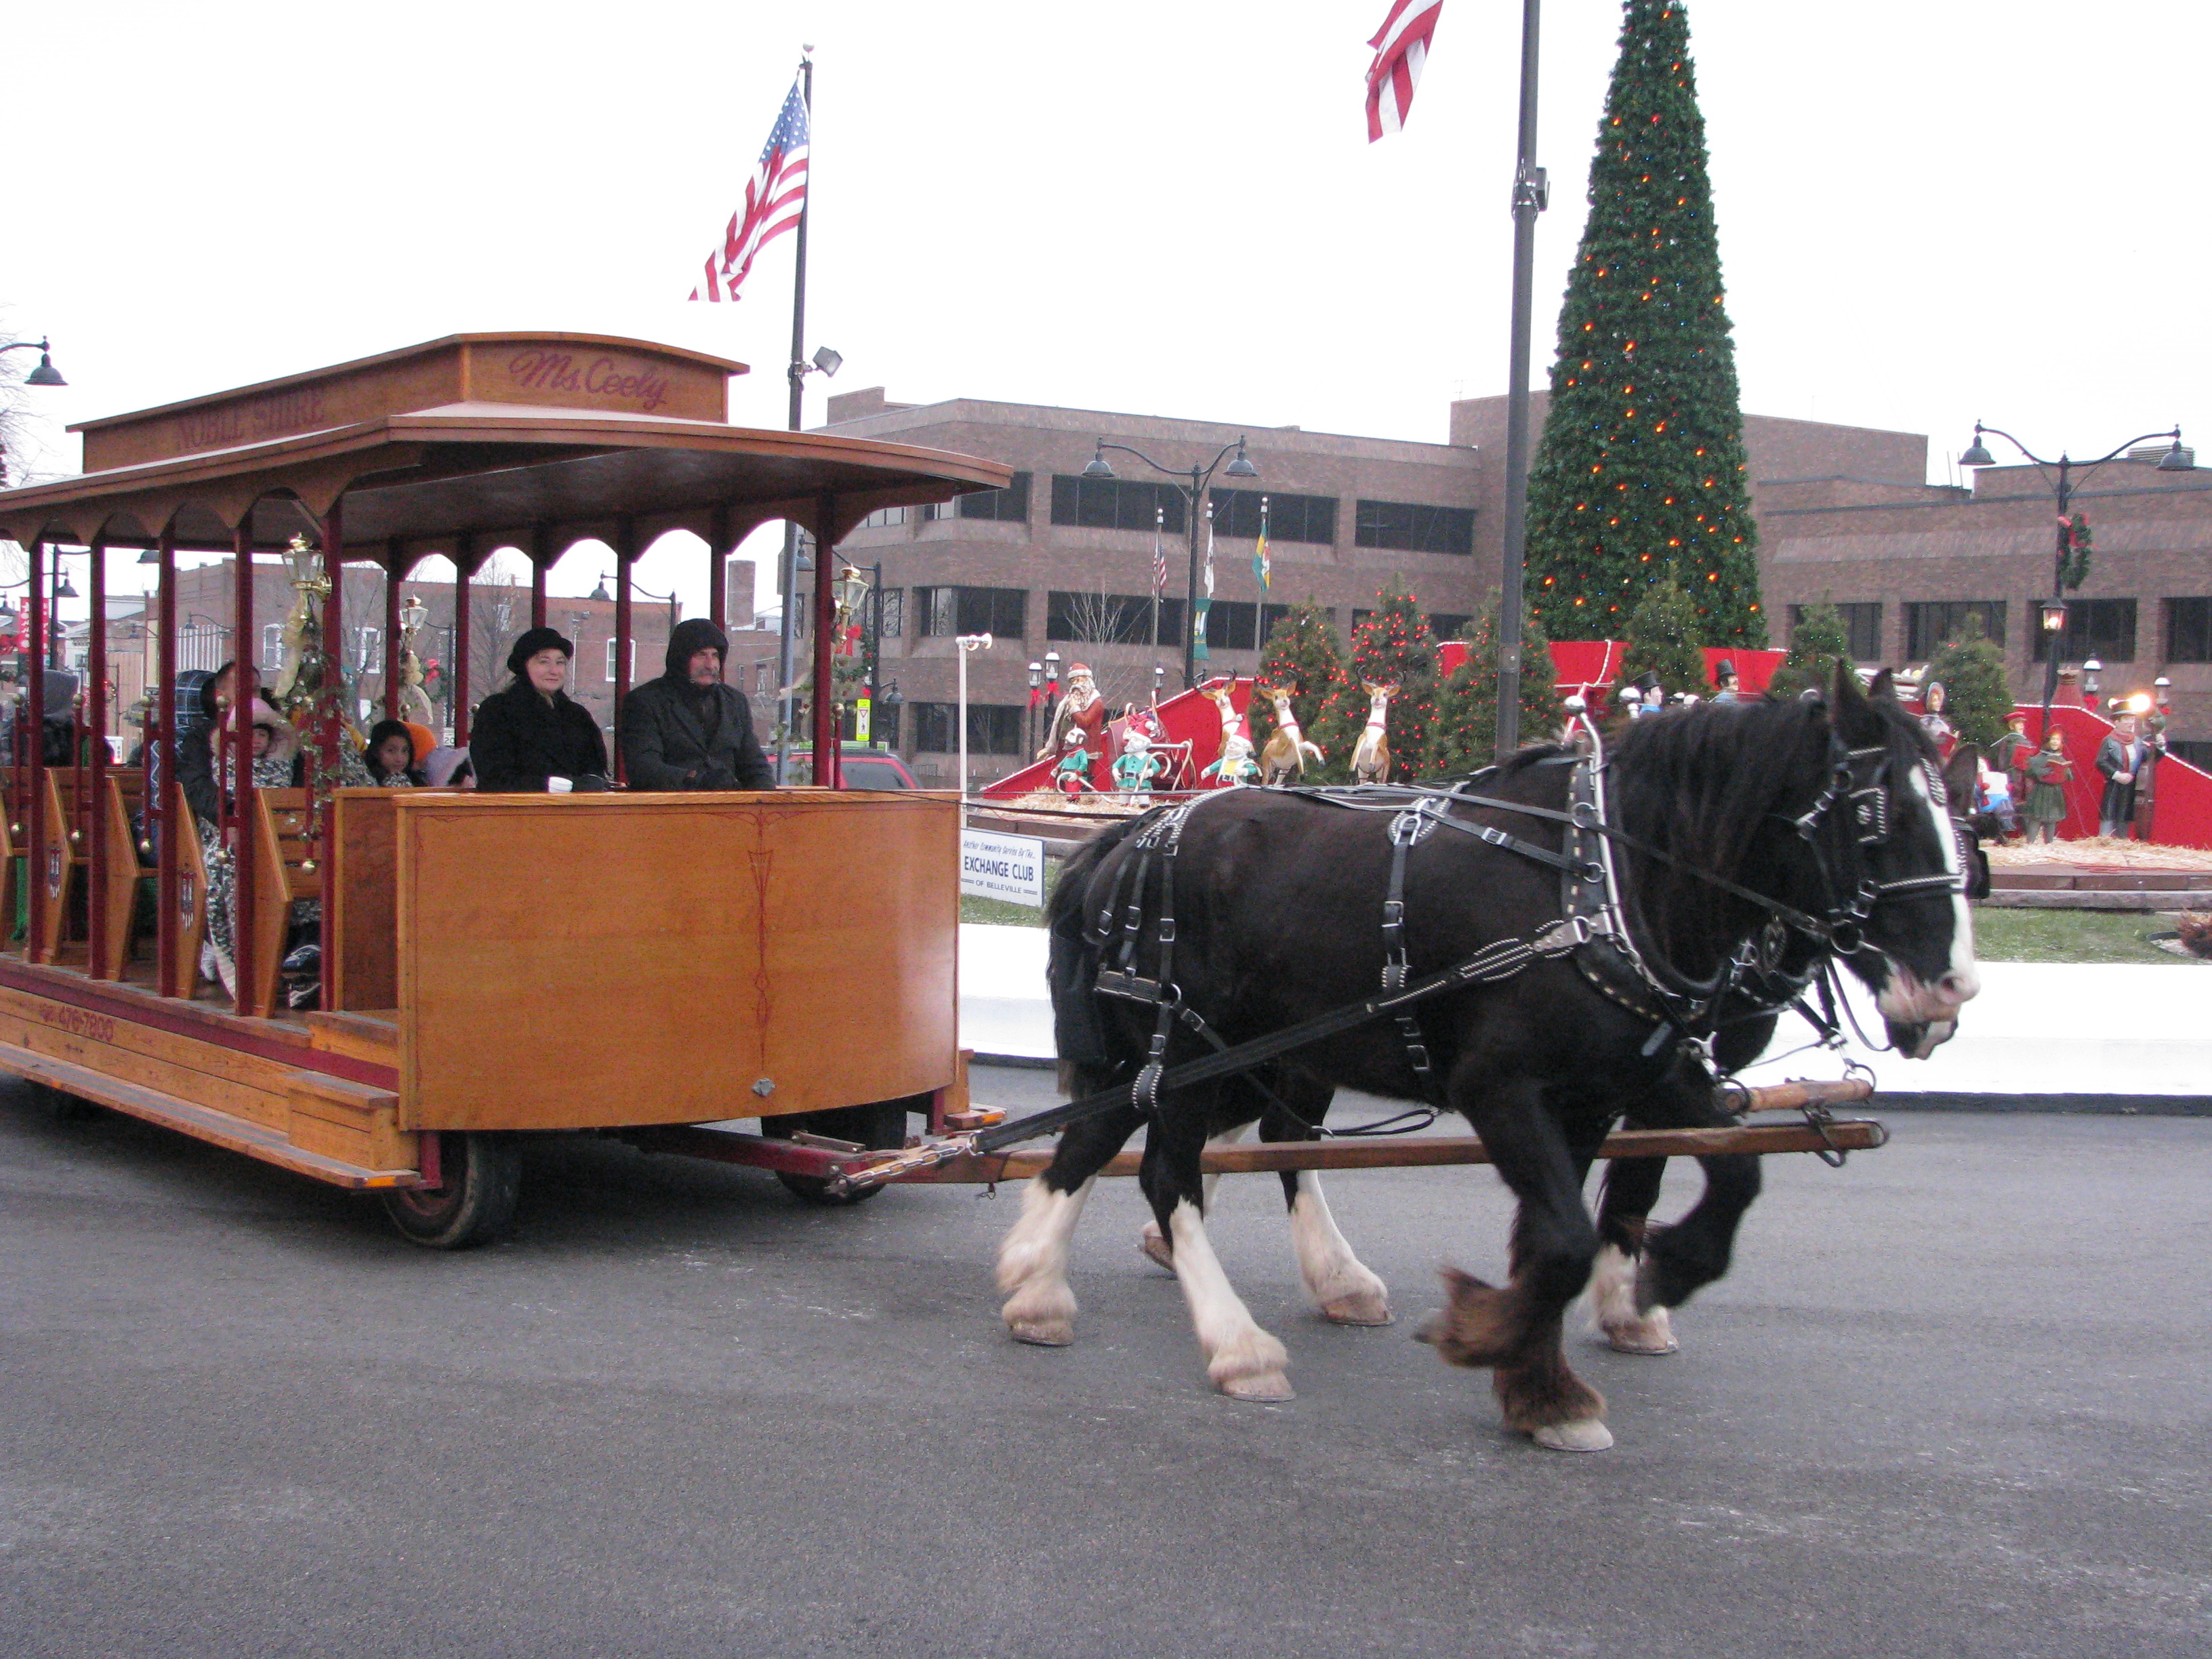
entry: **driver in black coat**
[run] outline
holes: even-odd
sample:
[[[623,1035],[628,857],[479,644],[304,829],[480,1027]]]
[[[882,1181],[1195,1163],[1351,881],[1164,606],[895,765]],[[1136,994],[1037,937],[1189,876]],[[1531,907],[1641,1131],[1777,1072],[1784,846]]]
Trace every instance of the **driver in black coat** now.
[[[775,788],[774,771],[754,732],[749,702],[743,694],[721,680],[727,638],[712,622],[691,617],[672,629],[664,675],[630,691],[623,703],[618,738],[629,787],[645,791],[763,789]]]

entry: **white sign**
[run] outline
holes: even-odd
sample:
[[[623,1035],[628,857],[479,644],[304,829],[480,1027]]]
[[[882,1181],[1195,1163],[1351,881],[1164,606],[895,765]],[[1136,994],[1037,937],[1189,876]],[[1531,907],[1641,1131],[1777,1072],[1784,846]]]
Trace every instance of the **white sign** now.
[[[1042,908],[1043,904],[1044,842],[1040,839],[964,830],[962,836],[961,891],[965,896],[989,898]]]

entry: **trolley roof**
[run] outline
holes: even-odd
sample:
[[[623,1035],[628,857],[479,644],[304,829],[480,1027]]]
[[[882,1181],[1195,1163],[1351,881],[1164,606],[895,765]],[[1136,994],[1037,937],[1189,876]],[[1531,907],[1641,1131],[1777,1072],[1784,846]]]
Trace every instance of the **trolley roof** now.
[[[251,386],[82,423],[88,470],[82,477],[0,491],[0,532],[26,544],[42,540],[150,546],[167,527],[182,549],[228,550],[242,522],[256,547],[276,547],[321,523],[343,495],[343,557],[383,562],[496,538],[604,539],[625,523],[641,544],[673,528],[690,529],[727,548],[760,522],[796,518],[833,543],[869,512],[1006,486],[1012,471],[998,462],[902,444],[726,425],[726,377],[745,366],[702,353],[614,337],[555,333],[465,334]]]

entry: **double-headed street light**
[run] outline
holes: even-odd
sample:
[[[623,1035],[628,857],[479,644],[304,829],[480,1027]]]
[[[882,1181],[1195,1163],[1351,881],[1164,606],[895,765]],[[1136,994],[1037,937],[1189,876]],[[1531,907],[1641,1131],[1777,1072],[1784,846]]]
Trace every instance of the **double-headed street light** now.
[[[1183,647],[1183,676],[1187,690],[1197,684],[1194,670],[1199,575],[1199,521],[1206,487],[1215,470],[1235,451],[1224,473],[1226,477],[1256,478],[1261,475],[1248,457],[1245,437],[1241,436],[1234,443],[1224,445],[1210,463],[1184,470],[1164,466],[1140,451],[1125,444],[1097,440],[1093,459],[1079,475],[1085,479],[1113,480],[1116,476],[1105,459],[1104,452],[1110,449],[1129,453],[1159,472],[1179,480],[1176,488],[1186,497],[1188,557]]]
[[[2081,477],[2150,439],[2169,439],[2171,447],[2157,463],[2157,471],[2170,472],[2194,470],[2193,453],[2182,447],[2180,428],[2145,434],[2130,440],[2094,460],[2075,464],[2064,451],[2054,462],[2038,456],[2010,433],[1976,422],[1972,445],[1959,458],[1961,466],[1977,470],[1997,464],[1983,441],[1985,434],[2003,438],[2034,465],[2055,494],[2057,510],[2057,554],[2051,596],[2039,606],[2039,623],[2045,636],[2046,665],[2039,743],[2049,731],[2051,710],[2057,690],[2062,644],[2067,617],[2066,592],[2079,586],[2083,572],[2069,568],[2075,550],[2069,508]]]

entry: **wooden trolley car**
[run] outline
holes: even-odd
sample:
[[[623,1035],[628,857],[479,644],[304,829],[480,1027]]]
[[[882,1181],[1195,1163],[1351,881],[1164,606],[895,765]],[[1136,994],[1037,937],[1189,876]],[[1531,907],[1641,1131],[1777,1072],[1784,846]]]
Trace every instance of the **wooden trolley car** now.
[[[0,955],[0,1069],[342,1186],[379,1190],[402,1230],[426,1243],[456,1245],[495,1230],[514,1205],[514,1131],[623,1128],[762,1116],[751,1159],[819,1186],[812,1135],[896,1147],[915,1109],[941,1125],[964,1088],[957,1042],[957,805],[948,798],[807,788],[765,793],[497,794],[315,788],[334,766],[310,765],[307,790],[256,789],[243,767],[220,832],[234,872],[235,995],[198,980],[209,857],[175,779],[178,554],[216,551],[247,568],[306,536],[325,562],[382,569],[385,713],[398,714],[401,583],[423,556],[441,553],[456,567],[456,637],[469,638],[470,577],[502,546],[532,561],[532,624],[545,622],[547,567],[579,540],[604,542],[617,556],[615,703],[628,691],[633,561],[659,537],[682,528],[707,540],[718,624],[730,551],[764,521],[797,520],[828,550],[871,512],[1006,484],[1000,465],[898,445],[726,425],[727,380],[743,364],[637,341],[570,335],[462,335],[337,367],[85,425],[82,477],[0,492],[0,529],[31,550],[27,660],[47,659],[44,545],[88,547],[92,615],[101,618],[112,556],[157,560],[158,688],[149,694],[143,768],[110,763],[104,636],[94,626],[70,763],[44,763],[44,672],[33,672],[15,722],[0,869],[28,889],[27,924]],[[296,1018],[277,1009],[277,969],[295,899],[321,901],[321,1007]],[[831,584],[816,580],[815,684],[830,683]],[[234,642],[258,637],[252,580],[234,580]],[[467,651],[453,661],[455,741],[467,743]],[[343,581],[327,582],[320,638],[342,641]],[[870,986],[866,1041],[849,1030],[849,983],[861,971]],[[836,753],[828,701],[815,699],[813,752]],[[219,741],[249,743],[246,699]]]

